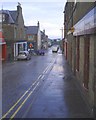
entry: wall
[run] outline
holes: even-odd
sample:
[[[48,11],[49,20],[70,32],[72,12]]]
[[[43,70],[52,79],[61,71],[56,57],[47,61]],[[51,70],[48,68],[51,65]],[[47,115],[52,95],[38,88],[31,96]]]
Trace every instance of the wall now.
[[[65,16],[64,23],[65,27],[64,25],[65,32],[64,30],[64,35],[68,42],[67,45],[69,47],[66,47],[66,43],[64,46],[67,48],[64,48],[66,52],[67,49],[67,60],[69,63],[72,69],[72,70],[76,76],[78,81],[80,85],[83,90],[82,92],[83,92],[86,98],[86,103],[87,101],[89,105],[91,109],[91,111],[94,107],[96,111],[96,36],[95,34],[91,33],[87,33],[90,35],[85,34],[74,36],[73,36],[72,32],[69,34],[67,34],[69,29],[80,21],[95,5],[93,2],[77,2],[73,8],[73,12],[70,11],[72,11],[71,7],[72,3],[66,3],[64,15]],[[89,54],[89,58],[87,59],[89,62],[88,66],[89,68],[89,74],[87,74],[87,73],[88,72],[83,70],[85,70],[84,66],[86,61],[85,61],[88,56]],[[88,80],[88,86],[89,88],[87,89],[83,87],[83,83],[85,80],[85,72],[88,76],[87,82]],[[89,47],[88,54],[86,55],[85,51],[87,39],[88,38],[90,42],[89,43]],[[79,39],[79,49],[77,44]],[[77,70],[77,67],[79,64],[79,70]],[[79,51],[79,55],[78,54],[77,56],[77,51]],[[79,60],[77,63],[78,56],[79,56]],[[85,55],[87,56],[85,59]],[[95,30],[94,32],[96,33]],[[70,17],[71,15],[71,19]],[[95,37],[93,36],[95,35]],[[73,32],[74,34],[74,31]],[[78,62],[78,65],[77,64]],[[96,112],[95,113],[96,115]]]
[[[37,49],[39,49],[40,51],[41,47],[41,34],[40,29],[38,29],[38,33],[37,40]]]
[[[11,25],[3,24],[2,28],[3,26],[3,32],[5,39],[6,42],[10,41],[14,41],[14,25]]]
[[[74,37],[72,43],[72,69],[75,75],[76,71],[76,37]]]
[[[88,13],[94,6],[94,2],[77,2],[76,4],[76,8],[73,15],[74,18],[73,21],[74,26],[80,19],[84,17],[84,15]],[[82,10],[81,11],[81,9],[82,9]]]
[[[79,75],[80,79],[79,79],[82,84],[83,84],[84,76],[84,39],[82,35],[80,38],[80,53],[79,66]]]
[[[91,34],[90,39],[90,51],[89,55],[90,53],[89,67],[89,93],[90,101],[89,101],[92,107],[94,104],[94,94],[93,90],[94,84],[94,68],[95,70],[94,65],[94,61],[95,63],[94,58],[95,54],[94,53],[94,48],[95,40],[93,36]]]
[[[17,39],[20,40],[25,40],[26,38],[25,33],[24,22],[23,17],[22,10],[21,6],[17,6],[18,17],[17,24],[18,22],[17,31]]]
[[[93,84],[94,84],[93,88],[94,92],[94,114],[96,119],[96,35],[95,33],[93,40],[94,38],[94,80]]]

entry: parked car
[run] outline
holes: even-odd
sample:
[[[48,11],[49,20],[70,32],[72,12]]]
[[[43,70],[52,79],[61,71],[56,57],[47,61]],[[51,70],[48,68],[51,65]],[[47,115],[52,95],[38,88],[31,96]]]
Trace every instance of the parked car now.
[[[53,47],[52,45],[52,52],[58,52],[59,48],[59,46],[58,45],[54,45]]]
[[[31,56],[29,52],[27,51],[20,51],[17,57],[17,60],[30,60],[31,58]]]
[[[39,50],[37,50],[36,53],[38,55],[45,55],[45,53],[43,49]]]

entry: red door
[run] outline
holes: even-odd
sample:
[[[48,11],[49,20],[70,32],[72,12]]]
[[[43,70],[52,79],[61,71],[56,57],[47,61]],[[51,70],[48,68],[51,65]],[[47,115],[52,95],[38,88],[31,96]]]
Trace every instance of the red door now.
[[[6,44],[3,44],[2,47],[2,60],[6,60]]]
[[[65,42],[65,47],[64,52],[65,50],[65,56],[67,60],[67,42]]]
[[[90,44],[90,40],[89,36],[86,36],[84,40],[84,80],[83,84],[86,89],[88,89],[89,77],[89,50]]]

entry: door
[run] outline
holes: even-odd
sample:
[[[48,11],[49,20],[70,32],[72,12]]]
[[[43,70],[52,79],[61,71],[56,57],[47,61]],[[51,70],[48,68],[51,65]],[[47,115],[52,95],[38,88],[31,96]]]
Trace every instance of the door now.
[[[80,39],[81,38],[77,37],[76,46],[76,71],[79,71],[79,65],[80,53],[79,49],[81,49],[79,47],[80,43]]]
[[[83,84],[86,89],[88,89],[89,77],[89,52],[90,42],[90,38],[87,34],[87,36],[85,36],[84,41],[84,79]]]

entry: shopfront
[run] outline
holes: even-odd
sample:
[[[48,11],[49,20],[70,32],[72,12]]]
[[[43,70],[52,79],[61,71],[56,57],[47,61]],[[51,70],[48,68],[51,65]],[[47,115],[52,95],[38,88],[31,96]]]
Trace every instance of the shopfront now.
[[[17,55],[18,55],[20,51],[26,51],[27,49],[27,42],[25,40],[21,40],[15,43],[14,44],[14,59],[15,59]]]
[[[7,49],[6,51],[7,48],[6,43],[2,34],[2,32],[0,32],[0,52],[1,60],[5,61],[6,59]]]

